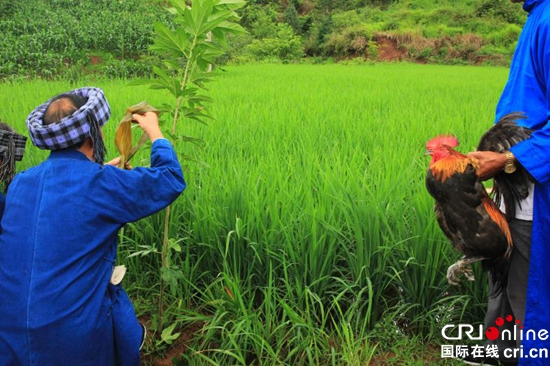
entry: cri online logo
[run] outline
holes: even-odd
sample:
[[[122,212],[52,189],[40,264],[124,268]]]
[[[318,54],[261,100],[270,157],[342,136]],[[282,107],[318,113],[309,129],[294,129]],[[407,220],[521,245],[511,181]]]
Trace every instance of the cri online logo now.
[[[472,340],[482,340],[484,335],[489,340],[493,341],[499,338],[505,340],[528,340],[533,339],[546,340],[549,338],[549,334],[547,330],[543,329],[536,331],[531,329],[524,332],[524,328],[519,319],[514,320],[513,315],[507,315],[505,318],[499,317],[495,320],[495,326],[491,326],[486,329],[484,333],[483,329],[483,325],[479,325],[477,330],[470,324],[461,324],[455,325],[451,324],[447,325],[442,328],[442,336],[448,340],[462,340],[464,336]],[[511,323],[504,329],[499,329],[506,323]]]
[[[490,327],[486,329],[485,334],[488,340],[495,340],[499,337],[500,333],[500,331],[497,327],[493,326],[490,326]],[[495,321],[495,324],[499,327],[503,326],[504,324],[504,320],[502,317],[498,317]],[[506,317],[506,321],[508,322],[512,322],[513,320],[513,316],[511,315],[507,315]],[[519,325],[521,322],[518,318],[515,322],[516,325]],[[519,326],[521,331],[523,328],[523,326]]]

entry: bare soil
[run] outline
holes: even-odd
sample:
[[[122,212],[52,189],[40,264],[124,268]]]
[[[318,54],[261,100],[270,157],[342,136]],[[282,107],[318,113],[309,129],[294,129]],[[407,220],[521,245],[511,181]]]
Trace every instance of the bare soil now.
[[[378,58],[379,61],[393,62],[394,61],[402,61],[406,55],[406,51],[399,49],[396,41],[385,37],[381,37],[377,39],[379,53]]]
[[[147,354],[142,351],[141,360],[141,365],[158,366],[173,366],[173,359],[179,359],[187,350],[190,342],[198,331],[202,328],[202,323],[198,322],[189,325],[177,331],[180,335],[173,343],[163,350],[163,354]],[[140,322],[146,325],[147,331],[146,345],[144,346],[144,350],[154,348],[146,346],[151,343],[157,338],[155,332],[151,331],[151,321],[149,316],[144,316],[139,318]]]

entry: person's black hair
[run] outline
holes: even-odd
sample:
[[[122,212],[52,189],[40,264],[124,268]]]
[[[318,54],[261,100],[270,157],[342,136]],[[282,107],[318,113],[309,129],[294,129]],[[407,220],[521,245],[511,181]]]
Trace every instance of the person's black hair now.
[[[11,132],[15,132],[15,130],[10,126],[1,120],[0,121],[0,130],[3,130]]]
[[[75,94],[65,93],[57,96],[53,98],[44,113],[43,123],[46,125],[60,121],[64,118],[71,115],[86,104],[87,100],[81,96]]]

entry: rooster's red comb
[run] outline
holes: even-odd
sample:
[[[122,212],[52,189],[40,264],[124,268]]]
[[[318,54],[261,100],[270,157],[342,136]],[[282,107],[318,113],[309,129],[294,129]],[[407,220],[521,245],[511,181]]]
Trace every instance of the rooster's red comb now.
[[[436,150],[437,149],[443,145],[449,146],[449,147],[453,148],[459,145],[459,141],[454,135],[450,135],[446,134],[448,135],[440,135],[428,141],[426,145],[427,150],[432,151]]]

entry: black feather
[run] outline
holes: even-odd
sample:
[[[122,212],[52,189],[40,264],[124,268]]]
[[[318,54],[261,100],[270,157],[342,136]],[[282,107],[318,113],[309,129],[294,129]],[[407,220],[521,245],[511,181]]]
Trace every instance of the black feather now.
[[[518,121],[527,118],[523,113],[516,112],[505,115],[481,137],[477,150],[480,151],[490,151],[502,153],[518,143],[527,139],[531,136],[532,130],[518,124]],[[509,222],[515,215],[516,204],[521,207],[521,201],[528,196],[530,183],[534,180],[524,167],[517,163],[517,168],[515,172],[511,174],[503,172],[498,173],[494,178],[493,190],[494,194],[494,198],[496,202],[504,202],[506,209],[506,217]]]

